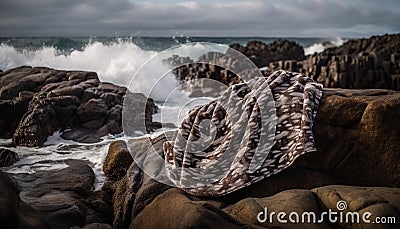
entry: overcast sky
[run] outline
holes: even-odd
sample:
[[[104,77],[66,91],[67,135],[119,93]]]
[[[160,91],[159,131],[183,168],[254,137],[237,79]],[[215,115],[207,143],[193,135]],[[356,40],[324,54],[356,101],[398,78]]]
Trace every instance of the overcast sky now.
[[[400,0],[263,0],[238,1],[216,0],[197,1],[161,0],[156,1],[110,0],[0,0],[0,36],[130,36],[266,36],[319,37],[366,37],[377,34],[400,32]]]

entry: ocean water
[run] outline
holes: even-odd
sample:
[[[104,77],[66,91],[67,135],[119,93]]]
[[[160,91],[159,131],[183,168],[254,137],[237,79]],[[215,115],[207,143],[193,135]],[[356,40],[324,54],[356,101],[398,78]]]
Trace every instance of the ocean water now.
[[[181,44],[192,42],[209,42],[226,45],[237,43],[244,45],[250,40],[258,40],[269,43],[277,39],[289,39],[297,42],[305,48],[306,55],[316,52],[321,52],[327,47],[327,43],[333,46],[337,46],[343,44],[343,39],[339,38],[274,38],[252,37],[241,38],[223,37],[123,37],[116,38],[108,37],[57,37],[53,38],[45,37],[13,38],[1,37],[0,42],[0,69],[4,71],[23,65],[34,66],[43,66],[58,69],[96,71],[101,81],[110,82],[127,87],[132,77],[144,63],[165,49]],[[39,148],[17,147],[11,149],[19,154],[21,160],[13,165],[2,170],[12,173],[33,173],[39,170],[59,169],[67,167],[66,161],[71,159],[84,160],[88,161],[96,175],[95,189],[101,188],[105,178],[102,168],[103,162],[106,156],[109,143],[117,139],[123,139],[123,135],[115,136],[105,136],[102,142],[95,144],[84,144],[61,139],[60,134],[57,132],[50,136],[44,146]],[[209,102],[212,98],[201,98],[195,99],[189,98],[188,93],[183,91],[176,93],[165,102],[170,91],[175,90],[178,83],[170,72],[161,88],[153,92],[152,96],[161,110],[153,116],[153,120],[178,125],[192,107]],[[151,86],[152,78],[135,86],[135,92],[142,92],[148,90]],[[0,146],[8,144],[10,140],[0,139]],[[162,129],[150,135],[154,136],[161,134]],[[149,74],[149,77],[158,77],[160,76]],[[186,50],[181,50],[183,54]]]

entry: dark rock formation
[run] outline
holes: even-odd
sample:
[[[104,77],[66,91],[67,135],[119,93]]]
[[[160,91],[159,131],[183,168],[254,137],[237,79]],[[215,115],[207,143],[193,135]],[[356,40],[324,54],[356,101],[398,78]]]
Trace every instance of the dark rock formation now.
[[[227,195],[216,198],[194,197],[177,189],[158,182],[146,175],[134,162],[124,177],[114,184],[113,202],[114,206],[114,228],[138,227],[151,228],[161,224],[167,229],[181,226],[194,227],[228,225],[234,227],[282,226],[289,228],[308,228],[314,225],[288,224],[260,224],[257,220],[257,213],[267,206],[272,211],[288,211],[293,210],[299,214],[305,211],[313,211],[317,214],[328,209],[336,210],[336,204],[339,199],[347,201],[350,210],[362,213],[370,210],[374,215],[399,217],[400,181],[400,171],[398,166],[400,146],[400,92],[386,90],[361,90],[329,89],[324,92],[314,126],[314,133],[317,152],[303,155],[289,168],[260,182]],[[135,150],[134,154],[143,154],[149,146],[147,139],[136,139],[129,142]],[[169,133],[150,140],[152,145],[156,151],[162,154],[162,144],[174,134]],[[316,226],[345,226],[325,222]],[[352,186],[387,186],[383,187],[350,187]],[[172,216],[180,220],[165,221]],[[327,185],[337,185],[333,186],[321,187]],[[213,219],[213,223],[208,219]]]
[[[322,87],[310,78],[301,74],[282,71],[277,71],[265,79],[259,77],[245,83],[234,85],[227,90],[217,99],[209,103],[193,108],[179,126],[177,138],[164,144],[165,169],[168,177],[176,186],[193,195],[202,196],[215,196],[224,195],[267,178],[286,169],[302,154],[315,151],[314,139],[312,131],[313,123],[322,94]],[[260,153],[268,150],[270,153]],[[275,109],[270,112],[271,108]]]
[[[50,228],[44,217],[20,199],[19,194],[20,190],[19,189],[12,179],[0,170],[0,224],[1,228],[44,228],[42,229]]]
[[[242,53],[248,57],[260,68],[266,66],[271,62],[282,60],[295,60],[299,61],[305,59],[304,51],[303,47],[297,43],[293,41],[285,40],[277,40],[269,44],[264,43],[260,41],[252,41],[248,42],[246,46],[242,46],[239,44],[231,44],[230,47]]]
[[[377,186],[400,187],[400,170],[399,166],[392,163],[400,160],[400,155],[396,152],[400,152],[400,92],[379,89],[371,90],[358,90],[329,89],[325,90],[320,109],[315,121],[314,131],[318,152],[315,154],[304,155],[298,162],[302,168],[324,170],[333,174],[345,184],[355,184],[363,186]]]
[[[158,228],[161,224],[163,228],[252,228],[251,226],[237,220],[215,207],[211,201],[199,201],[193,200],[188,196],[187,196],[180,190],[175,188],[167,191],[161,194],[145,207],[139,215],[133,219],[130,228]],[[157,216],[155,218],[155,211]]]
[[[18,154],[8,149],[4,148],[0,148],[0,167],[5,167],[9,166],[13,164],[19,160],[19,158]]]
[[[316,53],[305,57],[303,47],[294,42],[285,40],[279,40],[270,44],[266,44],[258,41],[251,41],[245,47],[238,44],[233,44],[229,46],[249,57],[258,67],[269,67],[262,73],[266,76],[277,70],[285,70],[303,73],[324,85],[324,87],[358,89],[380,88],[396,90],[400,90],[400,34],[375,36],[368,39],[350,40],[339,47],[332,47],[320,53]],[[233,66],[238,64],[231,58],[236,54],[229,50],[225,55],[213,53],[207,53],[197,61],[207,60],[215,65],[199,63],[195,63],[186,57],[182,57],[174,56],[166,61],[170,63],[174,66],[179,66],[180,62],[186,64],[175,69],[174,73],[181,82],[188,82],[192,81],[197,90],[193,96],[198,96],[209,95],[206,93],[200,93],[201,89],[208,86],[202,85],[201,79],[211,79],[219,81],[226,85],[230,85],[241,82],[240,78],[236,75],[228,70],[218,66],[219,62],[229,63]],[[243,79],[243,73],[238,71],[238,75]],[[210,94],[215,96],[215,92]],[[216,91],[219,92],[217,87]]]
[[[238,56],[236,51],[228,50],[225,54],[214,52],[208,52],[198,58],[196,62],[188,57],[173,56],[164,61],[170,65],[177,67],[172,71],[181,83],[190,82],[190,88],[185,88],[193,91],[192,97],[207,96],[215,96],[226,88],[221,85],[215,85],[216,80],[228,86],[239,83],[244,79],[255,78],[245,71],[247,67],[237,67],[242,64],[239,58],[234,58]],[[238,44],[234,44],[230,45],[231,48],[240,52],[252,60],[257,67],[267,66],[271,62],[279,60],[304,60],[304,49],[298,44],[292,41],[284,40],[277,40],[270,44],[266,44],[258,41],[250,41],[245,47]],[[227,65],[234,66],[236,70],[243,69],[244,71],[235,73],[221,66]],[[203,79],[215,80],[214,82],[209,83]]]
[[[40,146],[46,141],[47,137],[56,131],[68,129],[62,136],[64,138],[84,142],[95,142],[100,141],[100,137],[110,134],[116,134],[122,132],[121,122],[122,104],[126,92],[126,88],[107,83],[100,82],[95,72],[65,71],[43,68],[20,67],[0,73],[0,137],[6,138],[13,137],[13,141],[16,145],[35,146]],[[146,108],[144,112],[134,115],[146,120],[146,131],[153,131],[152,115],[157,110],[153,101],[142,96],[138,96],[138,103],[145,104]]]
[[[321,83],[326,87],[331,87],[352,88],[356,89],[365,88],[382,88],[396,90],[400,90],[400,34],[375,36],[368,39],[350,40],[339,47],[326,49],[324,52],[307,56],[306,60],[298,61],[293,60],[290,58],[268,64],[269,69],[264,73],[267,75],[276,70],[281,69],[304,73]]]

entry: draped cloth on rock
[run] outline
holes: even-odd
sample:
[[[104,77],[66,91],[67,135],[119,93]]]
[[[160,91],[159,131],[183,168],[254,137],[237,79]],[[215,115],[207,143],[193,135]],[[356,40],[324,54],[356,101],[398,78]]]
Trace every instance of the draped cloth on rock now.
[[[165,169],[168,177],[176,186],[193,195],[200,196],[217,196],[224,195],[250,185],[282,171],[290,166],[298,156],[309,152],[316,151],[312,129],[313,123],[322,94],[322,85],[302,74],[279,70],[265,78],[253,79],[248,82],[234,85],[230,87],[218,98],[210,103],[193,108],[179,126],[178,134],[174,142],[164,142]]]

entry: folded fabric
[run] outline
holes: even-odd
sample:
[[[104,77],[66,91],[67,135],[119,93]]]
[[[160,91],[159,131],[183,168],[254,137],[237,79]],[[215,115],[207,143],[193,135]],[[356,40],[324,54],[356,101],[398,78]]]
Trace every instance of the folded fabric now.
[[[210,103],[193,108],[180,125],[178,133],[174,142],[164,142],[165,167],[168,178],[178,187],[192,195],[203,196],[217,196],[224,195],[250,185],[282,171],[290,166],[300,155],[316,150],[312,131],[313,121],[317,113],[319,102],[322,96],[322,85],[302,74],[289,72],[280,70],[275,72],[268,77],[255,79],[244,83],[233,85],[218,98]]]

